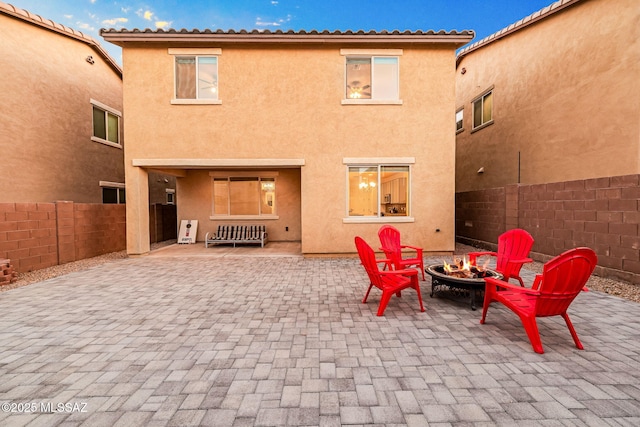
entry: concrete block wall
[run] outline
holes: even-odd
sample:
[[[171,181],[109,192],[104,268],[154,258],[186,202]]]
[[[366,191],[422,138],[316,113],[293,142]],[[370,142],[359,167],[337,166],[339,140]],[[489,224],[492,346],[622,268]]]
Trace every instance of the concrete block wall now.
[[[489,242],[496,242],[499,235],[504,232],[506,220],[505,197],[505,188],[494,188],[482,190],[458,193],[456,195],[455,221],[456,225],[456,235],[460,236],[473,240]]]
[[[83,259],[122,250],[126,248],[126,232],[125,205],[120,205],[110,204],[106,205],[100,204],[76,204],[74,211],[75,237],[75,249],[76,259]]]
[[[571,248],[585,246],[592,248],[598,256],[596,274],[621,280],[640,285],[640,175],[621,176],[534,185],[512,185],[504,188],[461,193],[456,194],[456,234],[459,241],[494,248],[500,233],[512,228],[522,228],[531,233],[535,240],[532,257],[543,262]],[[500,209],[504,210],[502,215],[496,214]]]
[[[82,204],[71,202],[61,201],[53,203],[0,203],[0,258],[9,258],[17,273],[26,272],[125,249],[126,245],[125,205]]]
[[[0,203],[0,258],[10,260],[16,271],[29,271],[49,267],[58,264],[57,241],[57,220],[55,204],[51,203]]]

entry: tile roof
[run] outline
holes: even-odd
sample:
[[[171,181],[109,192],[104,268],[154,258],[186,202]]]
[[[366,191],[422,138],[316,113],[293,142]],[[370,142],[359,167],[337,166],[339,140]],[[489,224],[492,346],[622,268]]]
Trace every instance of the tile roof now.
[[[520,20],[503,29],[467,46],[459,51],[457,55],[457,65],[463,57],[470,52],[481,48],[512,33],[513,33],[522,29],[581,1],[583,0],[560,0]]]
[[[275,42],[338,43],[351,42],[364,43],[395,42],[418,43],[451,43],[463,45],[473,39],[475,33],[471,30],[456,31],[432,30],[402,31],[396,30],[368,31],[360,30],[356,31],[348,30],[344,31],[314,30],[307,31],[281,30],[272,31],[268,30],[213,30],[209,29],[201,30],[196,29],[190,30],[183,29],[179,30],[171,29],[167,30],[135,29],[131,30],[123,29],[104,29],[100,29],[100,35],[106,40],[118,45],[123,42],[136,41],[151,41],[164,42],[169,41],[252,42]]]
[[[77,40],[87,44],[93,48],[114,70],[122,78],[122,69],[117,63],[95,39],[88,35],[74,29],[55,22],[48,19],[43,18],[28,11],[0,1],[0,14],[4,14],[21,20],[54,32]]]

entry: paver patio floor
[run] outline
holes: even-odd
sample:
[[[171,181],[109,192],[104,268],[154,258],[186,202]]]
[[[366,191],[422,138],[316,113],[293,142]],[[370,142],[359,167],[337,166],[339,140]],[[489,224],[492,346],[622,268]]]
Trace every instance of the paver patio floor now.
[[[44,425],[77,426],[164,426],[211,425],[215,426],[464,425],[640,425],[640,305],[598,292],[581,293],[568,311],[586,350],[577,350],[561,317],[541,319],[539,323],[545,354],[535,354],[517,317],[498,304],[491,307],[485,325],[479,325],[480,311],[471,311],[467,304],[443,298],[429,298],[430,279],[421,283],[426,312],[420,312],[415,292],[407,291],[390,302],[383,318],[375,316],[381,292],[373,290],[368,304],[361,303],[368,282],[357,258],[247,257],[146,257],[121,260],[0,294],[0,426]]]

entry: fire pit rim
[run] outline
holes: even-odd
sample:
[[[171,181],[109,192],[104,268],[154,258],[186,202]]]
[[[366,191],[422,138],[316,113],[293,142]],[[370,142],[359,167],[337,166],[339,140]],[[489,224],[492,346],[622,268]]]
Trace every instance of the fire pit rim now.
[[[446,273],[435,270],[435,268],[439,268],[444,269],[444,264],[433,264],[425,267],[425,272],[431,276],[437,279],[445,281],[449,281],[454,283],[469,284],[476,284],[483,283],[485,278],[464,278],[453,276],[447,275]],[[502,274],[496,271],[491,269],[485,270],[490,273],[490,277],[495,278],[500,280],[504,278]]]

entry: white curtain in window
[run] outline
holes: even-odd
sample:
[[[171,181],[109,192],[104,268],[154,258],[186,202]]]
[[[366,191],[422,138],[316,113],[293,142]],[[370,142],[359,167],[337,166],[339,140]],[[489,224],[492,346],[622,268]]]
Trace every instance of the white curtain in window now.
[[[380,100],[396,100],[399,98],[398,79],[398,58],[394,57],[373,57],[373,71],[372,75],[373,83],[373,98]]]

